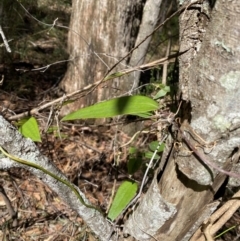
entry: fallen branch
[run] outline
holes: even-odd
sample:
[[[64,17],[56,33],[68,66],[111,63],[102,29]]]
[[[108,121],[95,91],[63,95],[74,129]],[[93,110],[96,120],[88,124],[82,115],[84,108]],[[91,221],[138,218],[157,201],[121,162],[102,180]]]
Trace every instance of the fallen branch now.
[[[13,167],[20,167],[25,169],[29,171],[41,180],[53,190],[69,207],[77,212],[83,219],[93,232],[103,240],[108,240],[112,232],[112,227],[102,214],[96,210],[92,208],[90,208],[83,204],[75,194],[72,189],[68,186],[40,170],[31,166],[21,164],[15,161],[5,157],[0,157],[0,169],[6,170]],[[37,147],[34,142],[21,136],[17,129],[11,125],[0,115],[0,146],[4,148],[7,152],[22,159],[23,160],[27,160],[37,165],[42,167],[62,179],[67,180],[66,176],[51,162],[47,158],[40,153]],[[85,203],[90,204],[82,192],[75,186]]]

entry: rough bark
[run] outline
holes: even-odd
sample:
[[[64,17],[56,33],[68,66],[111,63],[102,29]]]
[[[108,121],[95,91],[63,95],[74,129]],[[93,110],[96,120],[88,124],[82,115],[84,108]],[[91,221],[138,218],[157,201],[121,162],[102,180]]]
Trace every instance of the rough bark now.
[[[236,70],[240,67],[238,58],[239,54],[238,45],[238,40],[240,36],[240,26],[237,21],[239,13],[238,10],[240,6],[236,1],[230,5],[225,2],[218,1],[211,16],[211,21],[206,31],[201,49],[189,70],[189,77],[187,86],[188,100],[191,104],[191,113],[189,109],[187,116],[191,121],[192,128],[208,143],[218,141],[211,152],[207,154],[200,150],[210,161],[214,162],[219,166],[225,169],[228,161],[240,144],[239,131],[239,105],[238,98],[239,81],[237,81],[239,74]],[[178,172],[178,180],[185,184],[183,191],[179,191],[182,184],[172,179],[170,183],[169,177],[159,183],[162,188],[162,195],[166,200],[179,206],[178,214],[174,221],[169,223],[172,229],[165,233],[156,237],[161,238],[170,233],[173,240],[182,240],[190,226],[194,224],[194,220],[199,212],[208,202],[212,200],[214,195],[225,178],[216,178],[216,171],[205,167],[192,154],[188,157],[177,156],[174,161],[178,164],[178,168],[181,164],[185,168],[181,168],[182,174]],[[165,171],[169,176],[169,170],[170,166],[174,166],[173,161]],[[174,195],[168,190],[175,190]],[[184,178],[187,182],[183,182]],[[184,149],[188,147],[183,146]],[[172,198],[176,195],[175,199]],[[166,238],[165,240],[171,240]]]
[[[69,46],[70,59],[73,59],[68,66],[68,70],[60,86],[68,93],[75,91],[102,79],[108,70],[131,50],[135,46],[137,37],[139,33],[138,41],[140,41],[149,33],[153,30],[157,21],[162,0],[155,0],[117,1],[97,0],[86,1],[74,0],[73,5],[68,42]],[[83,106],[92,104],[98,101],[125,94],[132,91],[134,86],[138,84],[138,78],[124,77],[115,79],[109,83],[105,83],[94,92],[89,94],[84,98],[77,101],[63,109],[61,114],[65,114],[71,110],[75,110]],[[127,66],[143,62],[149,42],[149,41],[135,50],[132,60],[130,55],[119,64],[112,72],[127,68]]]
[[[181,27],[181,36],[185,41],[182,50],[190,48],[189,55],[180,57],[180,68],[187,68],[180,71],[180,87],[183,92],[184,106],[182,113],[182,119],[187,119],[190,123],[189,131],[193,129],[195,137],[199,136],[208,143],[216,143],[211,148],[205,147],[192,137],[187,130],[182,132],[187,136],[187,140],[195,146],[201,146],[198,150],[202,155],[216,165],[227,170],[231,169],[234,161],[239,161],[234,156],[240,145],[239,135],[240,131],[239,97],[240,82],[238,81],[240,72],[239,50],[240,26],[238,19],[240,6],[239,1],[232,1],[230,5],[227,1],[216,1],[211,13],[204,10],[206,6],[197,5],[183,12],[181,16],[184,20]],[[206,165],[190,151],[189,147],[182,140],[181,150],[173,148],[166,167],[159,183],[159,192],[161,196],[161,202],[166,203],[160,207],[164,215],[167,210],[172,213],[156,233],[152,232],[149,225],[145,230],[138,221],[137,230],[124,229],[139,240],[163,240],[168,241],[188,240],[204,219],[207,219],[216,208],[218,203],[211,204],[215,194],[226,178],[224,174]],[[135,212],[135,217],[149,213],[149,208],[154,210],[157,203],[144,209],[138,208]],[[208,25],[200,23],[202,19],[209,20]],[[194,36],[188,36],[193,33],[193,29],[197,30]],[[155,197],[150,195],[147,202]],[[206,34],[204,31],[203,26],[206,26]],[[198,18],[203,14],[204,18]],[[192,30],[186,34],[188,29]]]

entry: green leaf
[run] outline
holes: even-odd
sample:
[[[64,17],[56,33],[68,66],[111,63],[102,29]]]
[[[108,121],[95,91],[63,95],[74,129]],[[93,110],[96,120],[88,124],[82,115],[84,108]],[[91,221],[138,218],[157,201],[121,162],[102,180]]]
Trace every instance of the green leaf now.
[[[149,148],[151,151],[155,151],[157,149],[158,148],[158,150],[158,152],[162,152],[164,150],[165,144],[163,143],[159,146],[159,145],[159,142],[158,141],[154,141],[149,144]],[[160,147],[159,148],[158,147],[158,146]]]
[[[152,113],[146,112],[147,113],[142,113],[136,114],[134,115],[144,118],[148,118],[152,116]]]
[[[118,216],[124,209],[136,194],[138,186],[137,187],[137,183],[128,181],[126,181],[122,183],[118,189],[108,214],[108,218],[112,220],[116,219]]]
[[[145,152],[144,155],[146,158],[151,159],[154,153],[149,151],[147,152]],[[160,158],[161,157],[157,154],[156,154],[153,159],[156,160]]]
[[[56,126],[51,126],[47,129],[47,133],[50,133],[48,134],[53,133],[58,130],[58,127]]]
[[[153,99],[157,99],[165,96],[167,93],[165,90],[161,89],[153,98]]]
[[[19,130],[24,137],[29,138],[36,142],[41,142],[41,138],[39,130],[39,127],[37,122],[35,118],[33,117],[31,117],[25,121],[23,119],[23,122],[19,129]]]
[[[124,115],[128,114],[130,115],[134,115],[151,111],[158,109],[158,103],[150,98],[149,97],[141,96],[124,96],[126,97],[121,97],[98,103],[94,105],[87,107],[81,109],[71,113],[66,116],[61,120],[63,121],[80,119],[97,118],[104,118],[111,117],[119,115]]]
[[[131,158],[129,159],[127,164],[128,174],[132,175],[133,174],[141,167],[142,163],[143,162],[141,157],[137,157],[139,158]]]
[[[170,87],[169,86],[165,86],[162,88],[161,89],[153,98],[154,99],[158,99],[165,96],[169,91],[170,93]]]
[[[129,150],[129,154],[135,154],[137,152],[137,148],[133,147],[130,147]]]

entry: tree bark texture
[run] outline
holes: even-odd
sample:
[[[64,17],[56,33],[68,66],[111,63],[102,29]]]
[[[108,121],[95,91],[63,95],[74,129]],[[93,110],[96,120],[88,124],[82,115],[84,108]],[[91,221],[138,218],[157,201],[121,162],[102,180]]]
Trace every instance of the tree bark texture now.
[[[69,64],[67,72],[60,86],[68,93],[75,91],[102,79],[108,70],[130,51],[134,46],[153,30],[157,22],[162,0],[139,0],[133,1],[129,0],[123,1],[93,0],[87,1],[77,0],[73,0],[73,5],[68,42],[69,53],[72,60]],[[130,77],[123,77],[115,79],[108,83],[106,82],[93,93],[88,94],[85,98],[77,101],[63,109],[62,114],[69,112],[69,111],[107,99],[124,94],[131,93],[134,87],[138,85],[138,78]],[[150,38],[145,43],[134,51],[134,57],[130,55],[119,64],[112,72],[127,68],[128,66],[142,63],[146,54]]]
[[[189,50],[186,56],[184,54],[179,60],[180,70],[180,88],[183,96],[182,121],[186,120],[191,124],[181,127],[186,138],[200,152],[204,159],[208,159],[212,163],[225,170],[233,168],[240,178],[239,167],[233,164],[239,160],[237,155],[240,144],[240,116],[239,112],[240,70],[239,54],[240,24],[238,20],[240,11],[240,1],[216,1],[215,5],[207,6],[208,1],[204,1],[203,5],[199,4],[192,6],[182,13],[180,17],[180,38],[181,42],[180,50]],[[177,141],[181,144],[181,148],[176,148],[176,140],[166,167],[158,185],[161,198],[155,198],[157,203],[152,202],[145,210],[138,207],[134,214],[135,218],[148,212],[150,207],[153,211],[156,205],[159,205],[164,217],[167,209],[170,214],[164,224],[159,227],[157,232],[152,232],[153,223],[145,229],[142,225],[137,222],[138,231],[125,230],[139,240],[157,240],[172,241],[189,240],[191,236],[203,221],[208,218],[217,207],[218,203],[213,201],[216,193],[226,179],[226,175],[207,165],[195,155],[186,143],[181,138],[181,133]],[[231,182],[239,186],[239,181],[231,177]],[[145,202],[149,202],[155,196],[151,195]],[[160,201],[165,204],[160,206]]]
[[[203,39],[198,39],[203,43],[197,48],[193,46],[191,50],[196,57],[192,59],[192,64],[189,68],[186,90],[190,108],[185,110],[183,117],[188,119],[191,123],[191,128],[203,139],[208,143],[215,142],[215,145],[212,150],[207,150],[199,149],[210,161],[226,170],[230,160],[240,145],[239,131],[240,133],[239,94],[240,81],[238,81],[240,72],[238,71],[240,66],[239,53],[240,24],[237,20],[239,16],[240,4],[238,1],[231,1],[231,5],[226,1],[217,1],[214,7],[211,16],[208,12],[204,12],[205,6],[195,10],[198,18],[204,14],[199,21],[210,21],[205,29],[197,30],[202,35],[204,33]],[[174,204],[179,208],[176,217],[172,220],[160,230],[159,239],[164,237],[164,240],[189,240],[184,238],[188,231],[194,224],[201,212],[200,210],[213,199],[214,195],[224,181],[224,176],[220,173],[210,167],[205,165],[193,155],[184,156],[180,153],[169,162],[162,179],[159,184],[162,196],[165,200]],[[183,149],[188,150],[188,147],[183,143]],[[181,23],[183,28],[187,24]],[[171,235],[171,239],[165,237]],[[200,143],[195,142],[196,146]],[[206,26],[207,22],[202,24]],[[189,13],[192,14],[191,8]],[[202,26],[199,22],[198,26]]]

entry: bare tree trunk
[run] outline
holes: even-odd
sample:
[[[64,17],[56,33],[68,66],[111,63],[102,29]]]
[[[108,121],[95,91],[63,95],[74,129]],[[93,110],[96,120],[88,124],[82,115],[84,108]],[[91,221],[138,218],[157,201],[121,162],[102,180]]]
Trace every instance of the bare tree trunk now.
[[[141,41],[148,34],[153,30],[157,22],[162,0],[144,0],[129,1],[131,0],[121,1],[96,0],[86,1],[74,0],[70,26],[69,37],[68,41],[70,57],[71,61],[66,74],[60,86],[68,93],[75,91],[102,79],[108,70],[131,50],[135,46],[137,37],[139,36],[137,42]],[[86,105],[92,104],[98,101],[125,94],[132,90],[138,84],[138,78],[124,77],[113,80],[109,83],[104,83],[104,87],[100,87],[93,93],[88,94],[85,98],[67,106],[62,112],[63,114]],[[120,63],[112,72],[127,68],[127,66],[143,62],[148,47],[149,41],[134,51],[134,56],[129,56]]]
[[[151,38],[146,39],[146,37],[150,35],[151,35],[157,22],[160,11],[160,7],[162,3],[162,0],[147,0],[144,7],[142,19],[137,38],[136,37],[135,47],[139,45],[145,38],[146,40],[132,53],[131,58],[129,62],[129,65],[134,67],[140,65],[144,63],[145,58]],[[139,84],[139,81],[141,72],[139,71],[134,71],[128,78],[128,82],[132,79],[134,80],[132,88],[133,89],[137,88]],[[163,10],[165,10],[163,15],[166,15],[166,9]],[[168,1],[164,1],[165,4]],[[164,16],[163,19],[165,20]]]
[[[240,70],[239,54],[240,25],[238,20],[240,5],[239,1],[234,1],[229,4],[223,1],[217,1],[211,13],[211,9],[207,6],[196,5],[183,12],[181,16],[181,22],[180,40],[182,37],[181,50],[190,49],[188,57],[183,55],[180,59],[180,68],[188,68],[180,71],[180,87],[183,92],[183,98],[187,101],[183,104],[182,117],[182,124],[179,130],[177,141],[182,144],[177,147],[176,142],[172,149],[171,154],[168,159],[168,163],[158,185],[159,196],[156,196],[156,185],[153,184],[146,194],[147,198],[142,200],[149,204],[149,200],[157,200],[143,209],[141,204],[127,224],[131,227],[135,226],[135,230],[125,227],[125,231],[139,240],[161,240],[168,241],[189,240],[191,236],[203,221],[208,218],[217,206],[218,202],[210,203],[214,200],[214,196],[227,177],[219,169],[231,170],[234,162],[238,161],[238,155],[235,159],[240,143],[240,117],[239,110]],[[142,224],[140,217],[144,215],[146,220],[146,213],[152,213],[155,217],[166,221],[149,224],[145,228]],[[194,149],[199,155],[191,153]],[[218,171],[211,165],[217,165]],[[210,165],[206,164],[205,160],[209,161]],[[234,175],[240,178],[240,174]]]

